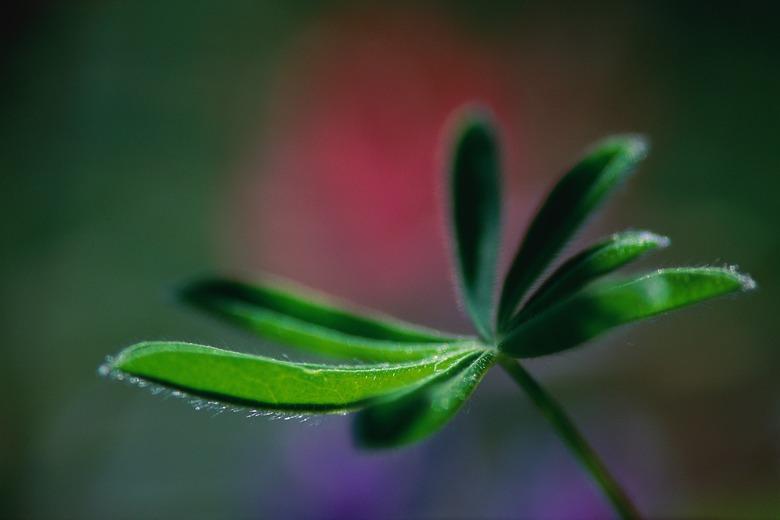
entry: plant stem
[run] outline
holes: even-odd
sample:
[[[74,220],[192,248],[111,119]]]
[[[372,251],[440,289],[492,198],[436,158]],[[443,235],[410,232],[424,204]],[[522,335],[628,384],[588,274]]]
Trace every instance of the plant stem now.
[[[518,385],[524,389],[536,406],[552,425],[562,439],[589,474],[611,504],[620,518],[625,519],[640,519],[640,514],[625,492],[609,472],[601,460],[557,402],[517,361],[504,355],[499,355],[498,362],[502,367]]]

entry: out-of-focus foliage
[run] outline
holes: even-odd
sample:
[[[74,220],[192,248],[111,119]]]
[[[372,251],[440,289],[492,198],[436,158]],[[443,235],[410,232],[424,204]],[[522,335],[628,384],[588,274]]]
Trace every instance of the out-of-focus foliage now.
[[[624,137],[612,137],[594,146],[553,188],[532,221],[520,247],[513,259],[502,289],[498,313],[499,327],[505,332],[518,305],[528,290],[579,229],[586,218],[592,215],[606,197],[615,190],[646,156],[647,146],[643,138],[628,136]]]
[[[456,138],[448,158],[450,172],[448,176],[450,217],[455,266],[464,304],[474,326],[481,337],[489,342],[494,338],[494,287],[498,278],[496,274],[497,262],[501,241],[502,175],[497,137],[494,133],[493,125],[486,120],[487,115],[471,108],[466,114],[458,114],[457,124],[462,127],[455,130]]]

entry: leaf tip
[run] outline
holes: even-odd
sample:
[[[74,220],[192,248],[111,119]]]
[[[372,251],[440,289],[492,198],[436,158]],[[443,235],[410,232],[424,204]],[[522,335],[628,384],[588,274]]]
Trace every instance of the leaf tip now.
[[[742,290],[746,292],[752,290],[757,289],[758,285],[754,278],[748,274],[742,273],[738,270],[738,266],[734,265],[726,266],[726,269],[730,275],[732,275],[735,279],[740,285]]]
[[[105,361],[98,367],[98,375],[112,379],[122,379],[123,374],[129,373],[133,370],[130,370],[134,362],[146,354],[154,354],[155,350],[159,350],[160,342],[145,341],[128,346],[121,350],[118,354],[106,356]]]
[[[738,291],[746,292],[757,288],[757,282],[749,275],[740,271],[737,265],[726,265],[722,267],[712,267],[665,269],[658,269],[659,273],[674,272],[682,274],[692,274],[696,276],[703,276],[705,279],[718,280],[721,290],[720,294],[730,293]]]
[[[637,240],[641,243],[647,244],[655,248],[662,249],[669,247],[671,244],[671,240],[669,237],[662,235],[649,231],[638,231],[636,237],[637,235]]]
[[[97,372],[99,376],[104,377],[109,377],[113,369],[113,356],[107,356],[102,364],[98,367]]]
[[[126,359],[126,351],[132,347],[128,347],[116,355],[110,355],[106,356],[102,364],[98,367],[97,372],[100,377],[118,381],[122,381],[125,379],[126,373],[123,369],[123,364]]]
[[[195,304],[202,303],[203,300],[213,287],[214,281],[206,278],[191,278],[173,285],[171,291],[176,301],[186,304]]]
[[[454,111],[452,116],[455,121],[459,122],[465,126],[469,126],[483,124],[491,124],[494,118],[492,109],[486,103],[476,100],[462,105]]]
[[[621,134],[610,137],[605,140],[605,144],[610,144],[614,146],[633,160],[638,161],[645,159],[649,153],[651,147],[649,138],[643,134],[633,133],[628,134]]]
[[[618,160],[621,167],[621,171],[628,173],[632,172],[637,164],[644,160],[649,155],[650,147],[650,142],[648,138],[641,134],[627,133],[629,134],[617,134],[608,136],[597,142],[587,149],[585,156],[592,159],[606,161]]]
[[[450,154],[449,161],[454,161],[459,149],[466,143],[481,143],[482,145],[495,143],[497,138],[495,118],[493,112],[486,104],[479,102],[471,102],[460,107],[454,111],[445,127],[445,134],[449,136],[447,148]]]

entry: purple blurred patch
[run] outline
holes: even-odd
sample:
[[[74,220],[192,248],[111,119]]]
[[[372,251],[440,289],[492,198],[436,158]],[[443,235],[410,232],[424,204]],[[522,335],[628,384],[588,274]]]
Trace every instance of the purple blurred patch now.
[[[315,426],[299,428],[283,449],[284,472],[273,476],[273,487],[279,492],[264,494],[263,503],[256,504],[257,517],[266,518],[353,519],[380,518],[404,516],[417,495],[418,482],[417,477],[423,474],[422,467],[425,458],[419,456],[420,446],[397,451],[367,452],[357,450],[352,443],[349,430],[350,421],[346,419],[327,419]]]

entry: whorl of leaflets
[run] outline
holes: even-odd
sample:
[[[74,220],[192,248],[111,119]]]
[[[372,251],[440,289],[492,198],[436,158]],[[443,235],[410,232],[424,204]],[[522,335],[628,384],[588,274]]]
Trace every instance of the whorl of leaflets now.
[[[277,413],[313,414],[357,412],[354,431],[357,442],[364,447],[392,447],[420,440],[442,427],[466,401],[490,367],[499,361],[518,382],[527,377],[512,359],[542,356],[570,349],[619,326],[719,296],[755,288],[753,280],[731,268],[668,268],[617,280],[601,278],[649,252],[668,246],[669,239],[646,231],[626,231],[611,236],[562,263],[544,282],[539,280],[578,229],[648,153],[645,140],[638,136],[615,136],[598,143],[557,182],[532,221],[504,279],[496,307],[496,265],[501,239],[501,171],[496,133],[487,110],[469,107],[456,114],[450,143],[452,148],[447,170],[451,240],[460,296],[478,335],[466,337],[417,326],[347,305],[288,284],[268,283],[251,284],[219,278],[199,280],[184,287],[178,293],[182,302],[273,342],[342,360],[334,364],[299,363],[181,342],[146,342],[128,347],[102,367],[105,374],[213,403]],[[622,515],[620,493],[610,495],[609,479],[597,476]],[[537,403],[541,398],[541,387],[527,380],[525,388]]]

